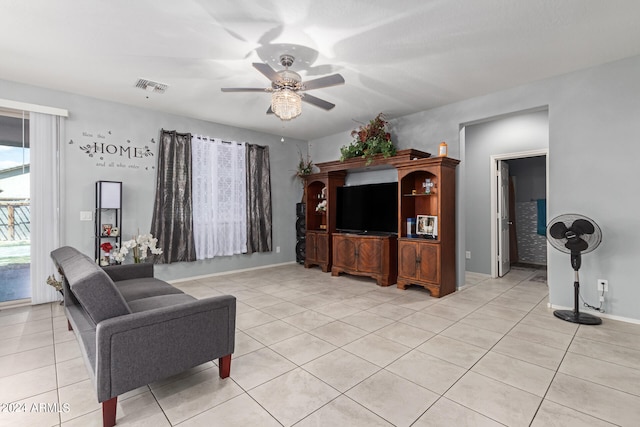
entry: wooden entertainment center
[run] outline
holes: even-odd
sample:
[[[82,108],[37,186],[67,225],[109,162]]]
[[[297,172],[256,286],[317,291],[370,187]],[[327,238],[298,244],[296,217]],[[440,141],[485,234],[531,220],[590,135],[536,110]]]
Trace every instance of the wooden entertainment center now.
[[[429,153],[410,149],[398,151],[396,156],[389,158],[378,156],[369,165],[361,158],[317,164],[321,172],[307,176],[305,186],[306,220],[306,257],[304,265],[308,268],[317,265],[325,272],[331,271],[334,276],[344,273],[373,277],[381,287],[397,283],[397,288],[404,289],[411,284],[423,286],[436,298],[456,291],[455,244],[455,169],[459,161],[448,157],[430,157]],[[351,171],[394,167],[398,173],[398,235],[366,235],[337,232],[336,227],[336,196],[337,188],[344,185],[347,173]],[[419,215],[438,218],[427,239],[423,234],[408,233],[407,227],[408,219],[416,219]]]

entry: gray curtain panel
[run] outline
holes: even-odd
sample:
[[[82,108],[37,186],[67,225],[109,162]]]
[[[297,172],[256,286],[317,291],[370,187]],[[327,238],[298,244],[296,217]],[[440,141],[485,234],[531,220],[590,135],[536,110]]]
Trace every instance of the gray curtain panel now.
[[[247,144],[246,151],[247,165],[246,169],[247,179],[247,253],[260,252],[270,252],[272,249],[272,213],[271,194],[269,150],[267,146],[263,146]]]
[[[151,227],[151,232],[158,240],[157,247],[163,250],[163,254],[155,256],[155,263],[167,263],[196,260],[196,255],[193,235],[192,212],[191,143],[191,134],[162,130],[159,143],[155,202]]]

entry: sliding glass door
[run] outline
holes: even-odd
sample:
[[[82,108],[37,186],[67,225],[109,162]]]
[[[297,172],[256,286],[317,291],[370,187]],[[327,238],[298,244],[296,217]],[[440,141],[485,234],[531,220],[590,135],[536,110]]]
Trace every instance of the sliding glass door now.
[[[0,304],[10,301],[27,300],[31,299],[30,270],[31,221],[30,208],[31,204],[30,189],[30,172],[29,113],[25,112],[0,109]]]

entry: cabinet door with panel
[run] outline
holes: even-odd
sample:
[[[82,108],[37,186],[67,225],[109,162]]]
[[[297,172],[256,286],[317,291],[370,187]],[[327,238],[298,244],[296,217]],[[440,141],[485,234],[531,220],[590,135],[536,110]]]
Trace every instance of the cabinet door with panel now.
[[[333,266],[339,268],[350,270],[357,270],[357,255],[356,257],[358,241],[352,238],[343,235],[335,234],[333,237],[333,249],[334,255]]]
[[[358,240],[357,257],[357,269],[362,272],[375,273],[382,271],[382,255],[384,243],[382,239],[365,239],[367,238]]]
[[[398,288],[405,289],[407,285],[414,284],[423,286],[431,292],[432,296],[436,297],[440,297],[440,282],[441,284],[440,269],[441,262],[440,255],[440,245],[437,243],[432,243],[421,241],[414,239],[401,239],[398,243],[398,253],[399,257],[398,274]]]

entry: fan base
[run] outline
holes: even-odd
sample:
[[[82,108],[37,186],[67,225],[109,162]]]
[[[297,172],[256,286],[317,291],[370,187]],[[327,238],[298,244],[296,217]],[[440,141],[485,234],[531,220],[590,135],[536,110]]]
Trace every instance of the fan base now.
[[[601,318],[592,315],[587,313],[580,312],[576,313],[570,310],[557,310],[553,312],[556,317],[566,321],[579,324],[592,325],[598,325],[602,323]]]

